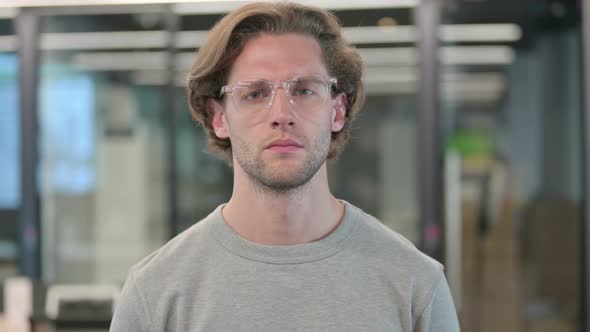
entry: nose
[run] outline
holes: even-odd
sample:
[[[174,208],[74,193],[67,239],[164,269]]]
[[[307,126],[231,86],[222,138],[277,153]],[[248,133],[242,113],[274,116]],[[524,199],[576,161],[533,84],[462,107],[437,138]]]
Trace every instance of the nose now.
[[[295,120],[294,115],[289,104],[290,99],[284,89],[277,89],[274,98],[273,102],[270,107],[270,120],[272,128],[281,127],[291,127],[295,125]]]

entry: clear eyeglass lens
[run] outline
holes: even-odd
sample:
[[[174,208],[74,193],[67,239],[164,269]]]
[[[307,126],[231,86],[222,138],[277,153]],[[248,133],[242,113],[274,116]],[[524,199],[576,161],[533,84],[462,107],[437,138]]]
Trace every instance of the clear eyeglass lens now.
[[[264,81],[253,81],[241,84],[240,84],[234,88],[234,98],[238,98],[236,100],[239,106],[250,107],[257,107],[264,106],[268,104],[272,98],[272,86],[268,82]]]
[[[290,97],[290,103],[295,110],[313,110],[323,106],[329,96],[329,83],[322,78],[312,76],[298,78],[290,81],[287,92]],[[253,111],[266,109],[271,106],[273,98],[273,88],[269,82],[261,80],[241,83],[235,86],[232,93],[236,106],[243,111]]]

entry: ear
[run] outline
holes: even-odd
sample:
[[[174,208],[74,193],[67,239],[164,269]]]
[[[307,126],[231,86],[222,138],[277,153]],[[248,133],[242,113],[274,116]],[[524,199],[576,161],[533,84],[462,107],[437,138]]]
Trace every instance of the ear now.
[[[346,118],[346,112],[347,98],[345,93],[341,93],[333,99],[334,101],[332,112],[332,132],[338,132],[344,127]]]
[[[214,131],[217,137],[221,139],[229,138],[229,126],[228,128],[226,113],[222,104],[218,101],[213,99],[209,99],[207,103],[207,110],[212,119],[211,124]]]

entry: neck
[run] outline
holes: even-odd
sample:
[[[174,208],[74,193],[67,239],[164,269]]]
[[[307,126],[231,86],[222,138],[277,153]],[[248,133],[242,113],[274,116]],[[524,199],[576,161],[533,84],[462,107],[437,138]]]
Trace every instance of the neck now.
[[[302,186],[292,190],[283,192],[273,192],[269,190],[260,188],[260,184],[255,184],[234,162],[234,186],[231,199],[222,211],[226,223],[237,233],[244,238],[256,243],[272,245],[288,245],[312,242],[320,239],[331,233],[338,225],[344,214],[344,206],[331,194],[328,184],[326,166],[325,162],[309,182]]]

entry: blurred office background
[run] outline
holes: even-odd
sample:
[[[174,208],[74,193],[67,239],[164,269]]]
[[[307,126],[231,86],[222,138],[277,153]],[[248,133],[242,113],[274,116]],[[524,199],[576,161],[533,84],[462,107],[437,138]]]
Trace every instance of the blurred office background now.
[[[584,73],[590,35],[584,29],[588,4],[578,0],[461,0],[317,1],[312,3],[333,11],[343,23],[345,37],[358,48],[366,64],[367,101],[346,151],[337,162],[330,164],[330,183],[336,195],[361,207],[444,263],[464,331],[590,331],[587,314],[588,265],[585,210],[587,171],[585,107]],[[209,28],[227,12],[245,2],[241,1],[144,3],[131,5],[129,1],[90,1],[81,7],[73,1],[29,1],[0,1],[0,281],[24,275],[45,285],[121,285],[131,265],[229,199],[232,185],[231,169],[206,152],[206,139],[201,129],[191,120],[186,101],[185,76]]]

